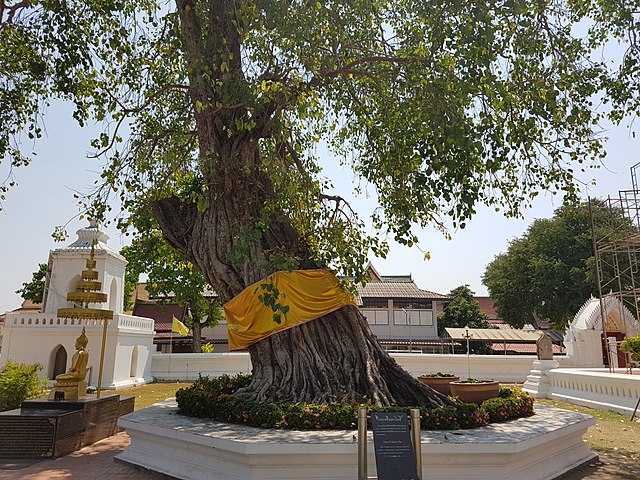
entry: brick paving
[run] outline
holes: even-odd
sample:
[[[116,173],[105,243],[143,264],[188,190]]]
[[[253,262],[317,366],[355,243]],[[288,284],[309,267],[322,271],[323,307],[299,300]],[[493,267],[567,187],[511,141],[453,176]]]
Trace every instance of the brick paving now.
[[[113,457],[129,446],[129,437],[126,433],[122,432],[61,458],[17,463],[0,463],[0,480],[59,480],[63,479],[86,480],[102,479],[115,480],[167,480],[166,476],[138,469],[115,461]]]

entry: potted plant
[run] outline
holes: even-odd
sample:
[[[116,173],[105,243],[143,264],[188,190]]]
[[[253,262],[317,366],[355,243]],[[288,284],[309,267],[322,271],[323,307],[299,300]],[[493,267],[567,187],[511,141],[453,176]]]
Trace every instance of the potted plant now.
[[[497,381],[489,380],[482,380],[470,378],[465,380],[452,382],[450,384],[451,395],[457,397],[462,401],[468,403],[475,403],[479,404],[488,399],[497,397],[499,392],[499,384]]]
[[[460,377],[458,377],[453,374],[447,373],[438,372],[436,373],[426,374],[419,377],[418,376],[418,380],[424,384],[445,395],[450,395],[450,388],[449,384],[454,381],[458,381]]]

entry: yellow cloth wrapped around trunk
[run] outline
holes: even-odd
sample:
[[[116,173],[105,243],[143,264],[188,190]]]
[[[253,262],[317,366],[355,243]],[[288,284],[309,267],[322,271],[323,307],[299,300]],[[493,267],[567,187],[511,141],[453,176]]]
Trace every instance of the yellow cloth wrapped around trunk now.
[[[334,273],[324,269],[279,271],[247,287],[239,294],[223,305],[228,326],[229,350],[243,349],[273,334],[318,318],[349,304],[354,304],[353,296],[341,287]],[[286,314],[274,310],[260,299],[261,295],[274,293],[273,286],[277,289],[278,297],[276,302],[285,307]],[[280,313],[280,324],[274,320],[274,313]]]

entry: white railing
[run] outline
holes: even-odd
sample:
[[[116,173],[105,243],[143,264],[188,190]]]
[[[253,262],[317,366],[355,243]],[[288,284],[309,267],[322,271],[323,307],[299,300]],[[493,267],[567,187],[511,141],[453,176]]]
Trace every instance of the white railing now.
[[[82,326],[89,330],[102,328],[102,320],[84,319],[62,318],[50,313],[34,312],[16,312],[14,313],[7,313],[5,321],[5,329],[16,328],[57,329],[76,329]],[[146,318],[120,314],[113,320],[108,321],[108,329],[122,329],[139,331],[144,332],[154,332],[154,320]]]
[[[118,314],[118,328],[121,329],[134,330],[146,332],[154,332],[154,320],[149,318],[135,316],[123,314]]]
[[[84,326],[87,330],[102,327],[102,321],[98,320],[93,320],[66,318],[62,318],[50,313],[34,312],[17,312],[15,313],[7,313],[5,323],[6,329],[15,328],[43,328],[56,329],[65,328],[76,329],[80,326]]]
[[[162,380],[193,380],[200,374],[204,376],[217,376],[225,374],[247,373],[251,371],[251,363],[248,353],[241,353],[179,354],[155,353],[152,360],[152,376]],[[535,356],[472,355],[469,359],[470,375],[475,378],[492,379],[507,383],[525,382]],[[423,374],[441,372],[455,374],[462,378],[467,378],[467,355],[418,354],[402,353],[393,353],[392,356],[403,368],[416,377]]]
[[[610,409],[622,412],[632,412],[640,397],[640,374],[610,373],[603,369],[576,369],[560,368],[549,370],[548,375],[549,388],[547,397],[565,400],[578,404],[597,408]]]

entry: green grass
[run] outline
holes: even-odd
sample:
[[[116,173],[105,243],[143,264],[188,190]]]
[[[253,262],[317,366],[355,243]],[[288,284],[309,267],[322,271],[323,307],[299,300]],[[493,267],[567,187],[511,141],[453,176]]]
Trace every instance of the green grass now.
[[[133,387],[119,389],[115,392],[123,396],[132,395],[136,397],[135,404],[135,410],[145,408],[153,404],[175,396],[175,392],[179,389],[191,385],[188,383],[152,383]]]
[[[630,415],[624,415],[611,411],[599,410],[578,406],[564,402],[552,400],[537,400],[536,404],[549,406],[583,413],[593,416],[596,420],[596,424],[588,430],[584,439],[590,444],[591,448],[601,454],[607,455],[614,454],[622,454],[636,464],[640,463],[640,423],[630,421]]]

